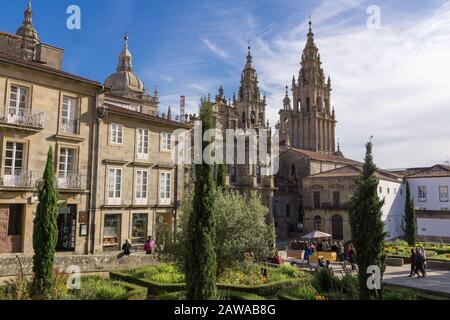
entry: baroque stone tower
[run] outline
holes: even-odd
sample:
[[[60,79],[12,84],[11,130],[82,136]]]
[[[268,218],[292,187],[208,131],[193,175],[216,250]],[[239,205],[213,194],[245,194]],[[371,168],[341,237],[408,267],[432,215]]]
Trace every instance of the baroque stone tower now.
[[[32,15],[33,17],[32,11],[31,0],[28,0],[28,4],[26,9],[24,13],[24,19],[22,25],[18,29],[16,34],[21,37],[21,48],[22,58],[29,61],[33,61],[36,57],[36,48],[40,41],[36,30],[33,26],[32,19]]]
[[[262,130],[267,130],[268,140],[267,152],[270,156],[271,150],[271,131],[269,127],[269,123],[266,123],[266,98],[260,92],[258,78],[256,71],[252,63],[253,57],[249,46],[245,65],[241,75],[240,85],[238,95],[234,95],[232,99],[227,100],[224,95],[224,91],[221,86],[213,106],[216,128],[224,132],[227,129],[242,129],[248,134],[250,130],[254,130],[256,137],[256,141],[251,141],[248,137],[245,146],[245,164],[236,163],[228,167],[230,187],[245,194],[256,192],[260,197],[263,204],[269,209],[268,218],[268,222],[273,222],[273,213],[274,177],[262,174],[262,169],[269,166],[258,159],[256,164],[251,162],[249,157],[251,148],[255,148],[258,155],[260,154],[259,146],[257,141],[260,141]]]
[[[336,152],[335,129],[337,122],[335,112],[330,106],[331,81],[329,76],[326,81],[322,65],[319,50],[315,44],[311,21],[310,20],[306,46],[301,57],[301,66],[298,79],[293,78],[292,83],[293,100],[291,101],[288,94],[288,87],[286,87],[286,95],[283,102],[283,109],[279,111],[280,117],[279,127],[283,141],[290,147],[313,151],[333,155],[337,155],[341,152]]]

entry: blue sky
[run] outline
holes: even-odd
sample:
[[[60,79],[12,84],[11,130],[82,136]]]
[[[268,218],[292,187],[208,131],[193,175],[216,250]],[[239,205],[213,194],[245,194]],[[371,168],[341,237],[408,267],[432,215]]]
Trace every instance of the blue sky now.
[[[177,107],[180,95],[187,95],[188,112],[195,112],[200,95],[215,94],[220,85],[224,86],[226,95],[230,97],[238,89],[240,74],[245,62],[247,42],[251,41],[255,65],[259,75],[261,90],[267,94],[268,104],[267,114],[272,124],[279,120],[277,114],[284,96],[284,86],[291,83],[292,75],[298,75],[300,55],[305,43],[308,16],[312,14],[313,26],[325,73],[331,76],[333,89],[332,103],[336,109],[338,120],[337,135],[346,156],[360,160],[363,156],[363,146],[370,136],[374,136],[376,159],[381,167],[388,168],[428,165],[443,162],[450,154],[450,76],[450,2],[442,0],[391,0],[387,1],[343,0],[260,0],[234,1],[196,0],[192,1],[118,0],[33,0],[34,23],[42,41],[65,49],[64,70],[102,82],[116,68],[118,55],[123,45],[123,36],[126,31],[130,38],[129,44],[134,57],[135,72],[141,77],[149,90],[158,84],[162,109],[172,106]],[[26,0],[3,0],[0,15],[0,31],[14,33],[21,22]],[[66,8],[74,3],[81,8],[82,30],[68,30],[66,26]],[[368,30],[366,23],[369,16],[366,11],[369,5],[378,5],[381,11],[381,30]]]

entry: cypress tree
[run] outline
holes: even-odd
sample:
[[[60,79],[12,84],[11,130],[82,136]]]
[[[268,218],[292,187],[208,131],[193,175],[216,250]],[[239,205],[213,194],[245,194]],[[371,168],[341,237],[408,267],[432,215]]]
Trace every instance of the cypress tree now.
[[[203,159],[202,164],[195,165],[195,181],[193,203],[193,211],[188,220],[185,264],[185,272],[187,295],[188,300],[211,300],[216,298],[216,274],[217,266],[215,246],[215,229],[213,212],[215,184],[214,183],[212,165],[206,164]],[[200,119],[202,122],[202,135],[209,129],[213,128],[213,118],[211,102],[202,98],[200,109]],[[208,142],[203,142],[202,152],[206,147]]]
[[[226,188],[226,174],[227,176],[226,168],[225,164],[219,164],[217,168],[217,174],[216,183],[217,187],[222,188]]]
[[[42,182],[39,186],[38,197],[39,203],[38,203],[36,215],[34,220],[33,239],[34,256],[33,257],[33,268],[34,276],[33,286],[34,294],[39,297],[45,297],[50,293],[53,283],[53,273],[54,257],[56,248],[58,229],[57,224],[58,204],[59,196],[55,189],[54,172],[54,156],[52,147],[50,147],[48,154],[47,162]]]
[[[416,233],[417,229],[416,222],[416,215],[415,211],[414,202],[411,195],[409,183],[406,180],[406,192],[405,213],[403,227],[402,227],[405,234],[405,239],[410,246],[416,246]]]
[[[371,292],[367,286],[367,281],[370,275],[367,272],[367,267],[375,265],[381,268],[381,277],[385,270],[386,256],[384,252],[384,240],[386,236],[382,219],[382,208],[385,202],[378,197],[378,189],[379,181],[374,174],[377,168],[373,161],[372,150],[372,142],[366,144],[366,155],[362,173],[356,180],[357,188],[354,196],[352,197],[349,212],[350,225],[352,234],[352,241],[355,251],[355,260],[358,266],[359,292],[362,300],[378,297],[378,290]]]

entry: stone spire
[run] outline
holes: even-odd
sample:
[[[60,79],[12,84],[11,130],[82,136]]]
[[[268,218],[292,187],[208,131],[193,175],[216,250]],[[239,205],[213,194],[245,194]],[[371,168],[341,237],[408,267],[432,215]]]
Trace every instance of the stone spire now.
[[[249,45],[248,49],[248,53],[246,59],[246,63],[243,71],[241,77],[241,84],[239,92],[239,100],[245,100],[255,102],[260,102],[260,91],[258,85],[258,79],[256,71],[252,64],[253,59],[251,51],[251,47]]]
[[[249,44],[248,49],[247,60],[246,62],[245,69],[253,69],[252,62],[253,59],[251,51],[251,47]]]
[[[283,101],[284,109],[287,110],[291,110],[291,101],[289,97],[288,90],[288,86],[286,86],[286,93],[285,97]]]
[[[132,61],[133,58],[131,53],[129,50],[128,46],[128,42],[129,38],[127,34],[125,34],[124,39],[124,47],[119,56],[119,63],[117,67],[118,72],[122,71],[126,71],[133,72]]]
[[[33,26],[32,21],[32,9],[31,0],[28,0],[27,8],[24,13],[24,19],[21,25],[16,32],[18,36],[22,37],[21,45],[22,57],[27,60],[35,60],[35,48],[40,42],[37,32]]]

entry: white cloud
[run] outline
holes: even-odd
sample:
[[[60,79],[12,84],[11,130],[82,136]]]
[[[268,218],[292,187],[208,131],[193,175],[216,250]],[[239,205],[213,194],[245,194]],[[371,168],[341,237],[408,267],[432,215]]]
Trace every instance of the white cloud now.
[[[377,163],[383,167],[401,167],[427,165],[444,161],[450,151],[449,127],[450,105],[450,78],[448,74],[450,63],[448,56],[450,49],[450,4],[448,3],[437,9],[433,16],[414,21],[401,21],[383,26],[381,30],[368,30],[364,24],[344,27],[339,21],[340,29],[337,34],[333,25],[327,22],[327,29],[335,31],[327,33],[315,30],[316,42],[321,52],[325,73],[331,75],[333,88],[332,99],[337,111],[338,125],[337,133],[346,156],[358,159],[362,159],[364,143],[371,135],[375,136],[375,150]],[[283,86],[291,83],[293,73],[298,76],[300,54],[305,43],[306,25],[303,30],[303,39],[293,41],[293,34],[289,33],[269,41],[259,41],[254,49],[255,61],[263,88],[268,91],[269,108],[267,112],[272,123],[279,118],[277,114],[284,94]],[[359,1],[345,1],[351,6],[357,5]]]
[[[220,57],[226,59],[230,56],[229,55],[224,49],[220,48],[209,40],[208,39],[204,39],[203,42],[207,47],[209,49],[215,54]]]

